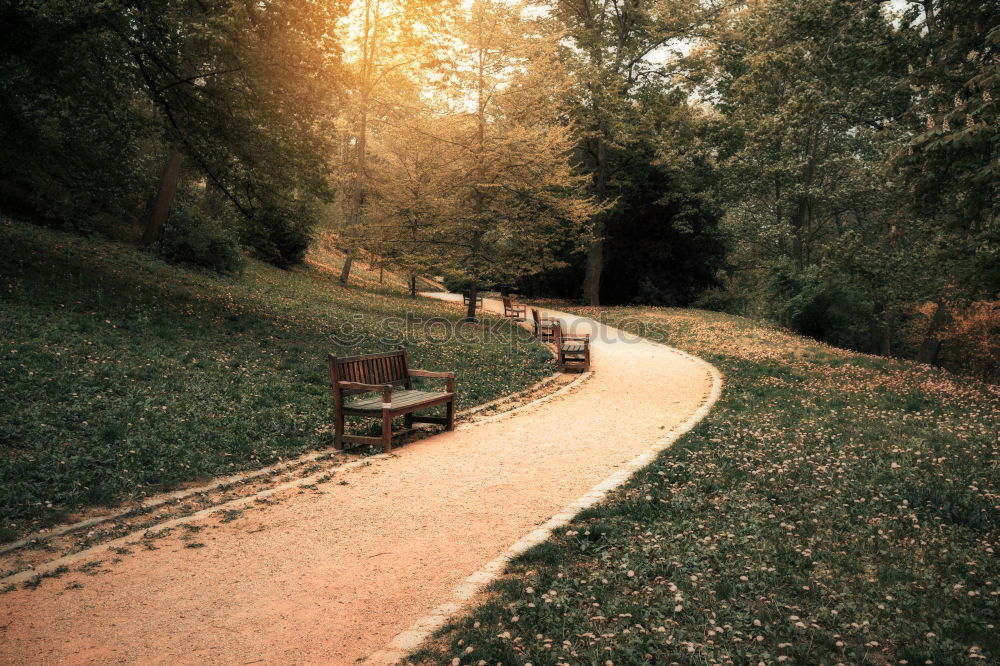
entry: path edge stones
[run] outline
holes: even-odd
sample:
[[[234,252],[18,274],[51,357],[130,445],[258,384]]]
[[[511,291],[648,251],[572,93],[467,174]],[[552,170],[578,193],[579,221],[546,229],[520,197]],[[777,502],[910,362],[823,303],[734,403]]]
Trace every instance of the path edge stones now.
[[[347,462],[339,466],[325,468],[313,474],[275,485],[269,488],[204,508],[183,516],[175,517],[153,525],[130,531],[123,535],[41,563],[34,567],[0,578],[0,586],[21,584],[37,576],[50,573],[62,566],[69,566],[92,557],[94,553],[128,545],[148,531],[156,531],[199,520],[224,511],[248,506],[259,500],[283,491],[317,483],[323,476],[347,472],[399,454],[383,452]],[[471,422],[458,424],[455,430],[463,430],[513,415],[538,406],[574,390],[592,376],[591,372],[581,374],[571,382],[552,392],[508,410]],[[540,381],[536,386],[547,385],[558,373]],[[98,522],[103,522],[118,516],[112,515]],[[77,530],[84,525],[77,523],[73,527]],[[501,402],[511,397],[505,397],[493,402]],[[479,411],[474,407],[464,413]],[[305,455],[315,457],[322,454],[315,453]],[[260,474],[259,470],[249,476]],[[199,489],[194,489],[190,494],[194,494]],[[520,392],[510,395],[516,397]]]
[[[30,546],[33,542],[61,536],[116,520],[134,511],[146,509],[153,509],[200,494],[210,492],[223,486],[232,485],[276,473],[289,472],[301,465],[312,462],[336,452],[329,447],[312,451],[260,468],[216,478],[204,484],[175,491],[167,491],[153,495],[125,508],[71,523],[64,523],[30,533],[15,541],[0,545],[0,556]],[[538,392],[559,378],[563,373],[557,371],[524,388],[484,403],[456,412],[456,419],[461,419]],[[471,423],[476,424],[493,420],[510,413],[518,412],[543,400],[547,395]],[[353,461],[349,461],[339,466],[328,468],[327,472],[348,469]],[[284,485],[300,485],[297,480]],[[550,348],[545,347],[554,359],[555,355]],[[461,423],[456,427],[460,428],[471,424]],[[574,380],[570,385],[578,385],[580,381]],[[9,576],[0,578],[0,583],[4,582]],[[224,505],[220,504],[208,508],[217,508]],[[316,475],[308,477],[311,481]]]
[[[626,483],[636,472],[652,463],[655,458],[701,422],[720,398],[724,382],[722,374],[715,366],[701,358],[665,344],[644,338],[649,343],[662,347],[705,368],[712,380],[708,396],[695,412],[684,422],[659,439],[645,451],[624,464],[616,471],[534,530],[525,535],[500,555],[469,576],[454,589],[450,600],[434,608],[416,621],[407,629],[395,635],[383,649],[369,656],[363,663],[372,666],[394,666],[402,662],[450,620],[460,613],[479,592],[502,575],[511,560],[531,548],[548,540],[556,529],[567,525],[581,512],[603,500],[613,491]],[[579,316],[555,311],[547,311],[557,316]],[[613,327],[591,320],[597,325],[620,333]]]

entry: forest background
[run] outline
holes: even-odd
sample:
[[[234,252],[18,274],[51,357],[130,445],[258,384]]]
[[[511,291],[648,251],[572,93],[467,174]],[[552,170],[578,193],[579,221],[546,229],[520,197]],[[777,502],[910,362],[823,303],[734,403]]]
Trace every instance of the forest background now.
[[[346,258],[339,281],[349,286],[354,259],[363,258],[405,275],[441,275],[452,288],[485,289],[508,283],[525,295],[579,299],[588,304],[692,305],[768,319],[817,339],[864,352],[915,359],[995,381],[1000,377],[1000,232],[997,213],[1000,56],[1000,1],[964,0],[592,0],[424,2],[417,0],[101,0],[1,0],[0,19],[0,211],[12,217],[137,243],[169,259],[237,273],[247,252],[286,269],[301,263],[316,237],[333,237]]]

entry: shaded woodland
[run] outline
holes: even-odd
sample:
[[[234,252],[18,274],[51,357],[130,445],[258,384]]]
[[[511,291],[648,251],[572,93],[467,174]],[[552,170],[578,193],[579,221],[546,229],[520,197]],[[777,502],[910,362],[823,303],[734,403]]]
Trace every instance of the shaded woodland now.
[[[587,0],[436,2],[405,0],[128,1],[2,0],[0,9],[0,211],[11,217],[133,241],[168,259],[238,273],[247,252],[285,269],[300,264],[317,234],[333,234],[345,258],[339,281],[349,287],[355,257],[373,256],[404,275],[440,275],[473,291],[511,283],[527,296],[579,299],[586,304],[693,305],[766,319],[826,342],[870,353],[911,358],[996,380],[1000,373],[1000,230],[997,213],[1000,68],[998,0],[703,0]]]

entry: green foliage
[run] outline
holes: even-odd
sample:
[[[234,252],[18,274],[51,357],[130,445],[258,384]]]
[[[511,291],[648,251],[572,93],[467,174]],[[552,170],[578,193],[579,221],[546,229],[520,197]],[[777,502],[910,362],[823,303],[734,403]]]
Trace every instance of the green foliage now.
[[[742,2],[722,3],[702,43],[686,60],[693,74],[692,87],[712,102],[715,118],[701,127],[705,158],[717,166],[716,196],[725,213],[722,226],[732,248],[724,281],[729,297],[751,315],[770,317],[821,340],[879,354],[911,354],[917,349],[902,336],[922,304],[938,301],[992,299],[1000,287],[996,271],[1000,240],[996,218],[996,114],[995,3],[954,0],[878,4],[861,0],[766,0],[749,6]],[[929,327],[926,336],[939,335]]]
[[[1000,203],[997,197],[1000,175],[996,160],[1000,154],[1000,100],[996,99],[1000,84],[1000,66],[995,55],[1000,42],[1000,3],[995,0],[949,0],[937,2],[934,16],[930,18],[913,9],[905,19],[922,32],[920,59],[913,59],[907,81],[915,93],[910,116],[912,137],[905,149],[898,152],[896,164],[912,197],[913,210],[929,210],[954,229],[975,237],[991,231],[993,244],[997,243]]]
[[[29,0],[0,6],[0,126],[0,156],[6,166],[0,174],[0,204],[27,217],[47,216],[79,227],[94,218],[121,231],[138,219],[155,190],[161,160],[175,146],[183,155],[188,181],[207,182],[224,193],[227,204],[248,218],[257,207],[274,200],[329,198],[330,123],[336,110],[342,74],[334,26],[346,10],[346,2],[206,3],[194,0],[156,0],[140,3],[113,0],[99,3]]]
[[[744,301],[736,294],[731,290],[724,289],[717,287],[712,287],[703,291],[692,304],[692,307],[712,311],[733,314],[744,314],[746,305]]]
[[[872,326],[872,304],[865,301],[865,294],[852,290],[848,281],[835,271],[826,273],[818,266],[808,266],[799,272],[790,262],[777,266],[770,278],[768,292],[769,300],[772,304],[774,318],[784,325],[810,337],[843,347],[856,348],[865,346],[871,333],[868,327]]]
[[[994,552],[1000,531],[995,504],[1000,485],[996,462],[1000,456],[1000,390],[923,366],[848,353],[736,317],[682,310],[576,308],[577,312],[617,326],[642,326],[647,334],[713,361],[726,377],[722,397],[703,422],[617,491],[510,566],[489,592],[484,605],[457,619],[411,661],[422,664],[461,663],[604,664],[748,664],[923,663],[976,665],[1000,660],[1000,563]]]
[[[234,231],[199,211],[196,207],[182,205],[174,208],[163,230],[163,235],[158,247],[161,256],[171,261],[194,264],[211,269],[220,273],[230,273],[239,271],[243,266],[243,259]]]
[[[574,170],[571,159],[572,137],[560,118],[555,96],[565,84],[555,56],[559,34],[532,20],[528,3],[480,0],[451,15],[450,40],[442,49],[443,57],[428,78],[443,89],[430,102],[422,90],[413,87],[405,105],[420,112],[399,127],[390,127],[382,138],[378,164],[385,170],[371,183],[378,186],[367,199],[373,245],[400,259],[411,270],[425,268],[454,280],[483,285],[506,283],[560,263],[559,244],[579,245],[587,232],[587,219],[600,209],[583,191],[583,177]]]
[[[156,173],[148,152],[157,129],[150,125],[149,108],[134,98],[132,64],[127,53],[115,48],[114,39],[90,12],[74,12],[61,3],[7,2],[0,4],[0,131],[0,206],[7,210],[47,218],[64,226],[87,229],[110,216],[135,214],[144,194],[148,196]]]
[[[616,202],[599,216],[603,232],[603,279],[600,286],[600,302],[607,304],[642,304],[678,306],[690,304],[704,288],[717,283],[716,274],[724,263],[725,248],[718,232],[719,211],[709,197],[713,176],[711,167],[694,153],[690,138],[706,120],[687,106],[683,96],[668,85],[650,84],[626,107],[618,111],[619,119],[630,131],[621,131],[615,143],[606,147],[605,160],[609,176],[605,195]],[[578,298],[587,259],[574,245],[564,249],[566,268],[547,266],[545,273],[518,281],[522,292],[540,297]]]
[[[392,348],[405,313],[424,319],[441,318],[454,324],[461,312],[444,305],[391,293],[336,288],[326,273],[302,268],[289,272],[251,260],[240,278],[184,269],[125,246],[6,221],[0,223],[0,236],[5,250],[0,259],[0,527],[22,534],[59,519],[77,507],[143,497],[185,482],[259,467],[330,445],[330,393],[326,354],[348,355]],[[440,332],[415,328],[404,340],[415,367],[458,372],[458,407],[463,409],[524,388],[551,371],[551,358],[538,344],[520,337],[514,344],[489,336],[482,326],[462,330],[462,339],[439,341]]]
[[[685,125],[677,116],[663,124],[661,113],[674,111],[681,95],[670,75],[684,72],[676,67],[675,49],[681,41],[693,38],[702,22],[714,11],[710,3],[657,0],[636,3],[628,0],[561,0],[546,4],[552,19],[566,35],[561,41],[561,65],[572,75],[563,97],[564,112],[571,120],[577,147],[575,157],[590,176],[590,191],[605,211],[590,218],[592,233],[588,246],[582,289],[585,301],[594,306],[602,299],[601,276],[606,267],[613,290],[622,268],[644,263],[654,275],[657,271],[642,254],[641,245],[629,247],[627,226],[633,222],[629,204],[637,204],[643,226],[656,224],[643,209],[659,197],[646,198],[632,189],[644,190],[640,172],[653,166],[634,155],[643,153],[650,140],[664,138]],[[651,279],[626,278],[642,302],[661,303],[689,298],[672,292],[669,281],[656,274]],[[660,165],[672,170],[682,149],[676,141],[665,141]],[[605,252],[622,262],[605,267]],[[619,247],[604,248],[606,238],[617,240]],[[608,294],[616,302],[625,301],[621,293]],[[638,261],[632,263],[627,252],[638,254]],[[653,231],[654,243],[663,236]],[[661,225],[668,226],[675,220],[665,219]],[[628,201],[635,193],[639,202]],[[659,194],[672,194],[665,187]],[[688,172],[691,163],[682,166]]]
[[[474,282],[467,277],[461,274],[456,275],[450,273],[443,276],[444,278],[443,284],[448,291],[455,292],[463,292],[468,290],[473,286]],[[479,285],[480,288],[486,285]]]

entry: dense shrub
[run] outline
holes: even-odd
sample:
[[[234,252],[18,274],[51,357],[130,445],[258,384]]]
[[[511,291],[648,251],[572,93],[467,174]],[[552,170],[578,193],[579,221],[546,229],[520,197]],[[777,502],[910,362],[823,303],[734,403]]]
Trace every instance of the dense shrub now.
[[[248,222],[244,236],[244,241],[260,259],[281,268],[287,268],[303,262],[304,258],[312,239],[312,230],[315,225],[315,216],[304,207],[289,209],[273,206],[259,208]]]
[[[165,225],[163,236],[159,244],[159,250],[162,256],[171,261],[199,265],[221,273],[229,273],[239,271],[243,265],[243,258],[234,232],[223,223],[207,216],[192,206],[182,205],[175,208]]]
[[[692,304],[693,307],[719,312],[741,315],[746,312],[746,304],[745,299],[741,295],[730,290],[725,290],[719,287],[709,287],[699,295],[699,296]]]
[[[445,274],[443,282],[444,286],[450,291],[455,292],[464,292],[470,290],[475,282],[466,277],[456,274]]]
[[[136,83],[134,58],[127,51],[111,52],[97,3],[54,5],[34,1],[0,3],[0,134],[0,206],[7,214],[81,232],[122,230],[155,185],[162,157],[156,142],[159,128],[147,106],[137,103],[131,86]]]

